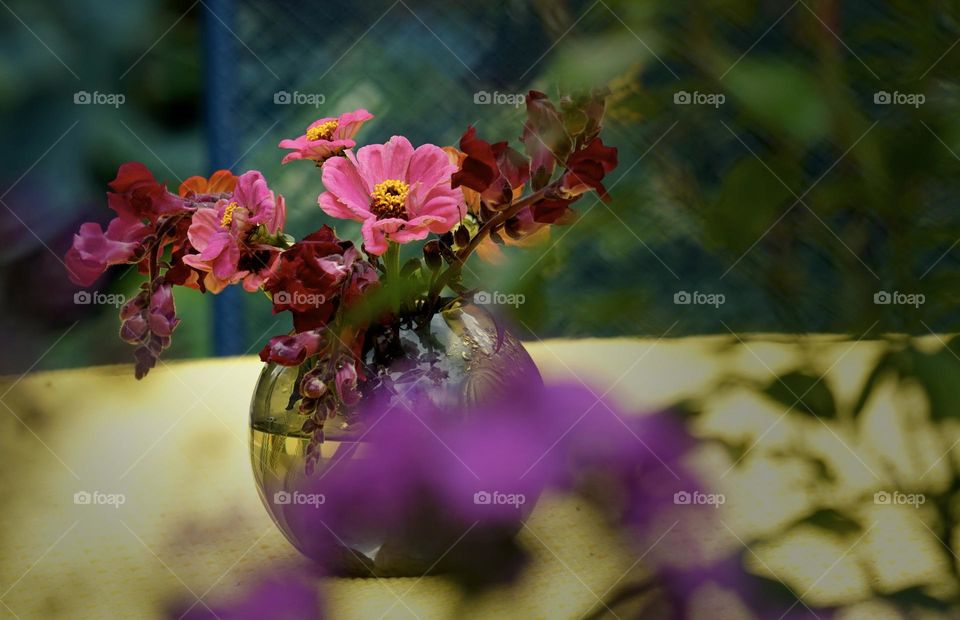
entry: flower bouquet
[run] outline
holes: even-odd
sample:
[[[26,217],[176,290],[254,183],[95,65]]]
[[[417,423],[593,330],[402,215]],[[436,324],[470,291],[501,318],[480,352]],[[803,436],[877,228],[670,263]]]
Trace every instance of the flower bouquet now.
[[[571,207],[590,191],[608,201],[603,179],[617,164],[617,149],[604,145],[600,136],[605,105],[603,91],[561,98],[557,106],[543,93],[531,91],[526,98],[527,113],[518,151],[506,141],[490,143],[469,126],[456,148],[425,144],[415,147],[403,136],[357,148],[356,134],[374,116],[362,109],[314,121],[300,137],[280,141],[285,163],[312,160],[319,169],[324,190],[317,199],[320,209],[332,218],[360,222],[360,247],[325,225],[298,241],[285,233],[286,202],[255,169],[236,176],[227,170],[185,180],[174,195],[142,163],[124,163],[109,186],[108,205],[116,214],[103,230],[98,223],[83,223],[65,259],[71,280],[86,287],[93,284],[111,264],[134,264],[145,277],[139,291],[120,311],[120,338],[135,346],[136,376],[142,378],[156,365],[178,325],[173,293],[175,285],[217,294],[232,285],[266,293],[275,313],[290,312],[293,330],[270,339],[259,355],[267,364],[254,394],[251,417],[254,469],[264,502],[282,528],[285,518],[273,497],[288,498],[295,476],[310,475],[339,445],[363,440],[362,400],[394,400],[408,408],[426,395],[434,405],[453,409],[509,397],[541,377],[520,343],[472,299],[477,290],[464,282],[464,266],[473,253],[499,259],[501,245],[526,245],[549,234],[550,226],[569,223],[576,215]],[[421,249],[401,259],[401,246],[422,241]],[[296,543],[297,532],[284,531]]]
[[[178,324],[172,288],[184,286],[215,294],[236,283],[248,292],[265,291],[276,313],[290,312],[294,332],[273,337],[260,353],[262,361],[302,368],[297,390],[300,413],[314,418],[316,433],[322,433],[324,419],[342,408],[356,405],[360,397],[359,385],[372,378],[363,370],[363,357],[399,325],[425,326],[436,313],[472,296],[462,277],[464,264],[475,251],[488,253],[544,232],[549,225],[568,223],[574,215],[571,206],[590,190],[608,200],[602,179],[617,165],[616,148],[604,145],[600,137],[604,107],[603,92],[562,99],[558,108],[542,93],[531,90],[526,100],[527,118],[521,139],[525,154],[503,142],[484,142],[472,126],[463,134],[458,149],[425,144],[415,148],[406,137],[394,136],[385,143],[356,147],[355,135],[374,116],[364,109],[314,121],[299,138],[283,140],[279,146],[290,151],[282,161],[312,160],[320,170],[324,189],[317,199],[322,211],[333,218],[360,221],[363,243],[359,248],[326,225],[297,242],[284,232],[286,206],[283,196],[271,191],[262,173],[252,170],[237,176],[224,169],[207,178],[192,176],[173,194],[141,163],[124,163],[109,186],[108,205],[116,214],[104,231],[98,223],[83,223],[64,261],[74,283],[90,287],[110,265],[132,264],[146,277],[138,293],[120,310],[120,338],[135,346],[136,377],[144,377],[167,347]],[[400,264],[400,245],[423,240],[422,256]]]

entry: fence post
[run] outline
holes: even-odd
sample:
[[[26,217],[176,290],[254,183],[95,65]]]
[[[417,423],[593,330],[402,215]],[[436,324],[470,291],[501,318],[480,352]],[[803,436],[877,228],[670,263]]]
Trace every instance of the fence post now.
[[[204,80],[204,115],[210,172],[218,169],[231,167],[235,162],[237,151],[235,128],[231,123],[234,106],[236,75],[236,45],[231,30],[235,31],[234,20],[234,0],[205,0],[201,5],[203,9],[202,29]],[[243,291],[238,286],[231,286],[213,297],[212,326],[214,354],[218,356],[243,354],[245,340],[244,301]]]

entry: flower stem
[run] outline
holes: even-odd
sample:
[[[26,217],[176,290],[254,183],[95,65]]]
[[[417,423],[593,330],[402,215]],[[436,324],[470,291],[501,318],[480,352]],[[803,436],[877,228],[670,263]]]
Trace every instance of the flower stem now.
[[[395,313],[399,311],[401,302],[399,293],[400,267],[400,247],[398,243],[393,242],[389,242],[387,249],[383,256],[385,276],[387,284],[392,290],[390,297],[390,304],[391,310]]]
[[[394,242],[389,242],[387,249],[383,256],[386,276],[388,280],[394,281],[399,279],[400,269],[400,251],[399,244]]]
[[[438,276],[431,287],[428,297],[429,304],[431,308],[447,284],[451,282],[461,270],[464,263],[483,240],[522,210],[531,206],[550,195],[556,191],[555,182],[515,202],[486,222],[472,239],[469,244],[456,253],[456,261]]]

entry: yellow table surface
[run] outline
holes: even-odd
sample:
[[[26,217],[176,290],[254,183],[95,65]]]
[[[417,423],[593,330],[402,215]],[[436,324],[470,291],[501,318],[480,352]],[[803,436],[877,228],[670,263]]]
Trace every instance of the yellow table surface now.
[[[219,601],[249,584],[266,564],[297,556],[269,519],[254,488],[248,454],[248,404],[261,364],[253,357],[165,363],[137,383],[128,365],[45,372],[0,380],[0,618],[154,618],[172,599]],[[889,385],[870,404],[865,431],[856,435],[845,423],[782,415],[785,408],[746,389],[727,389],[706,402],[706,411],[693,428],[702,435],[761,439],[746,466],[730,470],[733,458],[715,443],[698,450],[694,465],[713,476],[727,499],[714,530],[704,533],[719,554],[749,546],[749,569],[784,581],[809,604],[848,604],[867,597],[870,589],[892,590],[918,583],[943,583],[947,576],[945,561],[926,525],[927,510],[860,503],[855,508],[869,528],[864,535],[841,536],[803,530],[754,547],[755,536],[771,532],[817,506],[890,487],[889,474],[935,486],[944,482],[953,457],[941,457],[955,437],[917,431],[922,463],[907,448],[895,424],[899,415],[917,415],[926,405],[921,391]],[[546,497],[539,504],[520,537],[534,559],[521,581],[461,607],[459,593],[440,579],[331,579],[319,585],[332,618],[573,618],[595,609],[601,596],[623,581],[637,559],[614,535],[598,526],[588,506],[578,500]],[[803,359],[813,359],[842,405],[855,399],[880,345],[825,336],[802,339],[752,338],[747,346],[728,337],[551,341],[527,344],[547,381],[582,381],[632,410],[653,409],[687,397],[707,395],[729,372],[765,381]],[[828,491],[806,488],[811,472],[767,454],[803,438],[835,466],[842,479]],[[697,605],[707,617],[747,617],[727,592],[704,592]],[[124,494],[121,506],[75,504],[75,492]],[[849,618],[896,617],[878,603],[866,602],[852,608]]]

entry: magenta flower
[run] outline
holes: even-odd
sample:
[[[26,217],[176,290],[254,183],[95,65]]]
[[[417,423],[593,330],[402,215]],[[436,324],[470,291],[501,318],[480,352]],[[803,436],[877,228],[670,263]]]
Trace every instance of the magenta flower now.
[[[402,243],[423,239],[431,232],[439,234],[448,232],[465,216],[466,208],[462,191],[451,188],[451,176],[458,169],[440,147],[428,143],[415,149],[405,137],[395,135],[386,144],[365,146],[354,154],[348,150],[345,158],[331,159],[323,167],[322,180],[327,191],[320,195],[318,202],[327,215],[361,222],[365,249],[376,256],[387,250],[387,241]]]
[[[183,262],[198,270],[205,272],[204,284],[207,290],[217,293],[229,285],[242,282],[245,290],[252,292],[259,288],[280,249],[263,242],[262,231],[274,236],[282,230],[285,220],[285,204],[282,196],[274,194],[268,187],[262,174],[257,171],[249,171],[238,178],[232,197],[219,199],[212,207],[199,209],[194,216],[188,231],[189,242],[200,253],[183,256]]]
[[[173,332],[181,321],[177,316],[171,284],[160,278],[152,284],[146,283],[142,286],[140,293],[131,299],[121,308],[120,317],[122,322],[120,336],[124,341],[137,346],[134,354],[136,361],[136,378],[142,378],[152,368],[163,351],[170,346]]]
[[[341,154],[344,150],[352,148],[357,144],[352,138],[364,123],[372,119],[373,115],[364,109],[359,109],[352,112],[342,114],[338,117],[332,117],[322,118],[310,124],[304,134],[295,139],[284,139],[279,144],[280,148],[293,150],[283,158],[282,164],[301,159],[309,159],[321,164],[329,158]]]
[[[340,399],[346,406],[351,407],[357,405],[360,401],[360,394],[357,388],[358,376],[357,367],[357,363],[353,360],[349,358],[343,358],[338,363],[335,378],[335,382],[337,393]]]
[[[148,233],[149,227],[143,224],[137,219],[128,219],[117,217],[110,221],[105,233],[99,224],[90,222],[82,224],[72,246],[65,256],[65,261],[70,279],[81,286],[89,286],[111,265],[130,262],[136,253],[144,236]]]
[[[293,366],[301,364],[309,357],[316,355],[324,343],[323,329],[315,329],[305,331],[292,335],[274,336],[260,352],[261,361],[275,363],[287,366]]]
[[[108,223],[105,233],[97,223],[84,223],[74,238],[74,242],[65,257],[68,275],[73,282],[82,286],[90,286],[110,265],[135,262],[137,251],[145,237],[154,232],[159,219],[189,210],[186,203],[180,198],[167,191],[165,186],[156,181],[152,173],[141,163],[129,162],[120,166],[115,179],[109,183],[108,204],[118,215]]]

